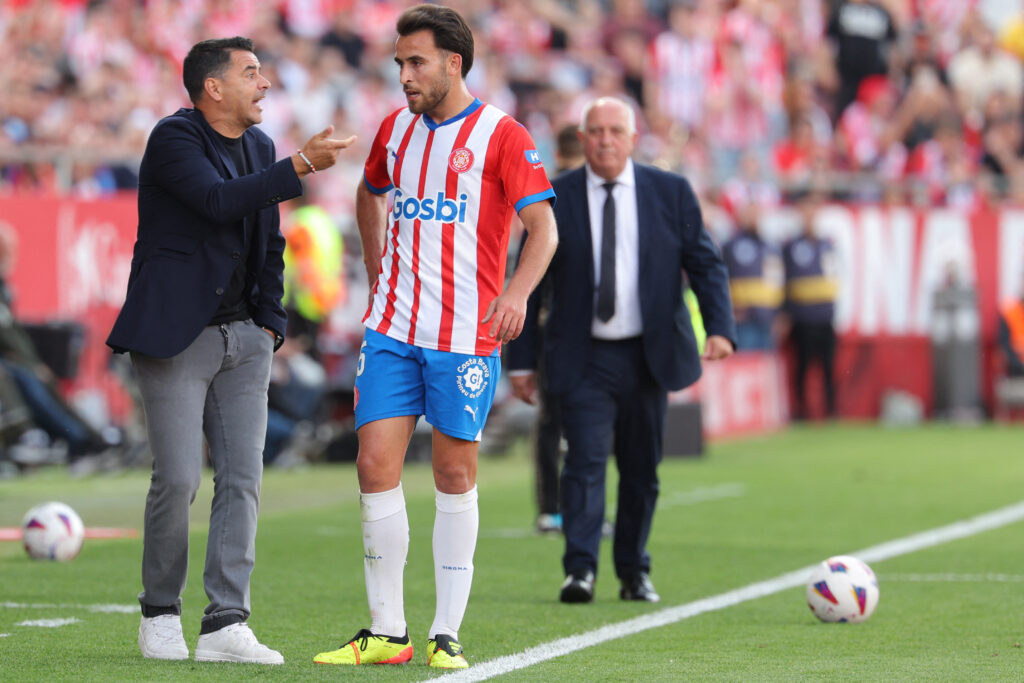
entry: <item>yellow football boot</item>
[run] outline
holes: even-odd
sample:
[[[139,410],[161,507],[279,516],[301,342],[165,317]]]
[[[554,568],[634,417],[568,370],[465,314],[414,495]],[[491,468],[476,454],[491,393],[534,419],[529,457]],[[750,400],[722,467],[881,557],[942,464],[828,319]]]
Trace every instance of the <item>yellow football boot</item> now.
[[[407,633],[401,638],[377,635],[366,629],[362,629],[346,644],[339,649],[318,654],[314,658],[315,663],[342,665],[383,664],[403,664],[409,662],[413,656],[413,648]]]
[[[462,646],[452,637],[444,634],[439,634],[434,638],[428,640],[427,651],[427,662],[429,667],[437,668],[452,669],[468,668],[469,665],[463,654]]]

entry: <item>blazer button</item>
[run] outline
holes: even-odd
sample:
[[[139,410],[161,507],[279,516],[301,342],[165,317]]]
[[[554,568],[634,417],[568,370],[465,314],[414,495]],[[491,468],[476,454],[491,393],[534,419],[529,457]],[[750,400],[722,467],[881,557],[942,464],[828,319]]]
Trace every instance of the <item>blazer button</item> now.
[[[224,294],[224,288],[217,288],[215,292],[218,296]]]

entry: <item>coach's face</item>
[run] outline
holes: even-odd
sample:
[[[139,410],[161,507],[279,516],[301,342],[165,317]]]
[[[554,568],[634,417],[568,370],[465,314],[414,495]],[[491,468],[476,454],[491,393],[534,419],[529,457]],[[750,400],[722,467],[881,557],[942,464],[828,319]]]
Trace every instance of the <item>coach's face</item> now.
[[[580,136],[586,160],[593,171],[602,178],[610,181],[615,179],[624,169],[633,151],[638,136],[631,124],[623,103],[612,101],[595,105],[589,111]]]
[[[454,73],[460,73],[461,65],[460,56],[441,50],[436,46],[433,33],[429,30],[422,30],[405,36],[401,36],[397,39],[395,60],[400,68],[400,80],[411,112],[417,114],[426,113],[431,114],[437,110],[450,91]]]
[[[238,136],[249,127],[262,121],[262,108],[260,104],[271,84],[261,73],[259,60],[253,53],[242,50],[234,50],[231,54],[231,61],[221,76],[215,79],[216,83],[210,96],[219,97],[218,106],[225,122],[236,128]]]

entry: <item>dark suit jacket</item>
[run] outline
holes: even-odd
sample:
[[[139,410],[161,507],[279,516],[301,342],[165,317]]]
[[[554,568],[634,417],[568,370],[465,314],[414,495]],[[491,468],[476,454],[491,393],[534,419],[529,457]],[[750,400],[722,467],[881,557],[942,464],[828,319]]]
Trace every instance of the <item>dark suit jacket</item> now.
[[[225,147],[198,109],[182,109],[159,122],[151,133],[140,168],[138,205],[139,223],[125,302],[106,343],[116,351],[133,351],[159,358],[172,357],[188,347],[212,318],[242,254],[246,230],[251,236],[246,286],[254,321],[283,337],[287,320],[282,305],[284,240],[279,227],[279,202],[302,194],[301,184],[288,157],[275,163],[275,148],[268,135],[251,126],[241,137],[253,172],[240,177]]]
[[[650,372],[667,392],[689,386],[701,376],[701,365],[690,317],[682,299],[684,269],[696,294],[708,335],[720,335],[735,341],[735,331],[728,286],[728,275],[718,249],[705,230],[698,202],[688,182],[682,176],[634,163],[638,214],[639,248],[639,290],[645,355]],[[554,209],[560,242],[544,280],[530,298],[523,334],[508,345],[505,366],[511,370],[537,368],[539,350],[543,350],[547,389],[555,394],[569,391],[582,379],[590,345],[594,306],[595,280],[585,167],[562,175],[552,183],[558,200]],[[548,313],[541,340],[537,317],[542,295],[547,297]]]

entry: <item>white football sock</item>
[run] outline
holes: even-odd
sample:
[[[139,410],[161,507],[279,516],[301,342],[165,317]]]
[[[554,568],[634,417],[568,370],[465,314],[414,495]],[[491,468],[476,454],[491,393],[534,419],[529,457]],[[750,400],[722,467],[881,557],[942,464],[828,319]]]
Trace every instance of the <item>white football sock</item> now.
[[[456,639],[467,606],[473,575],[473,557],[477,540],[479,521],[477,488],[475,487],[462,494],[446,494],[436,490],[436,512],[433,536],[433,550],[435,570],[436,602],[435,619],[428,633],[431,638],[439,634],[446,634]]]
[[[360,502],[364,551],[364,569],[366,588],[371,618],[371,630],[374,634],[401,637],[406,633],[406,623],[404,615],[403,580],[409,545],[409,526],[402,487],[400,483],[395,489],[379,493],[360,493]]]

